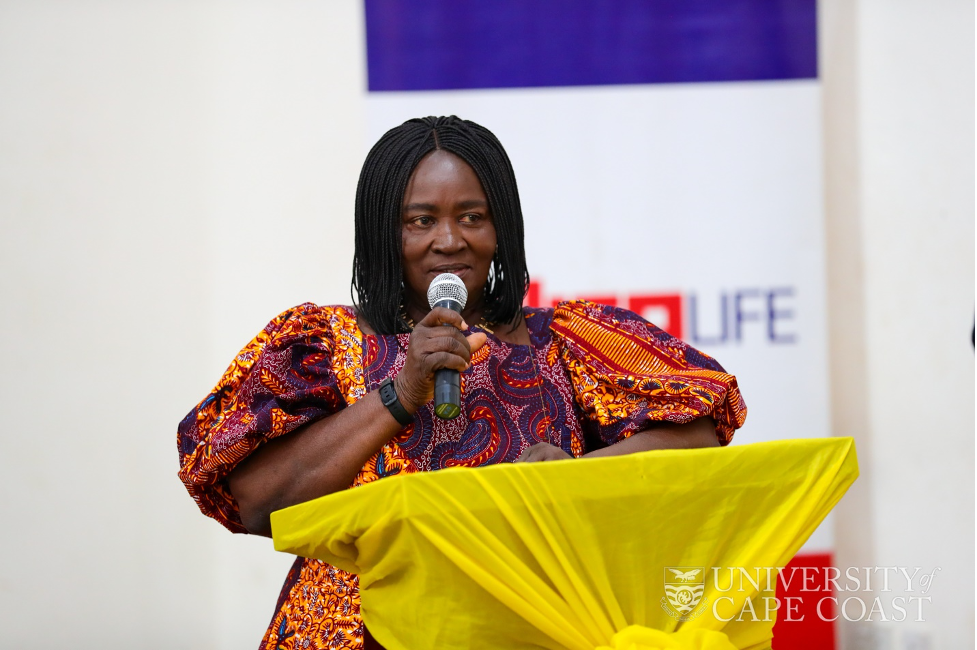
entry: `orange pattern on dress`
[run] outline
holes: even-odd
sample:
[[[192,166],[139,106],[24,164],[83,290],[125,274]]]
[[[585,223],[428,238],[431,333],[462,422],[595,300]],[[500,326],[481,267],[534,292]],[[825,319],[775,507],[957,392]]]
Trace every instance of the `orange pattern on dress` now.
[[[325,323],[316,321],[317,306],[307,303],[281,313],[238,353],[212,391],[198,405],[181,424],[180,431],[181,468],[179,475],[203,513],[216,519],[234,532],[247,532],[237,514],[237,506],[226,485],[226,475],[261,444],[267,440],[296,428],[301,422],[281,412],[271,411],[273,427],[269,432],[227,440],[222,435],[226,430],[247,428],[255,422],[255,415],[249,411],[249,400],[239,398],[243,387],[252,376],[255,365],[266,351],[275,344],[295,336],[297,328],[303,335],[314,336],[323,332]],[[280,390],[279,378],[270,376],[268,368],[258,368],[258,382],[265,387],[270,384]]]
[[[212,516],[234,532],[246,532],[240,521],[237,505],[227,487],[226,476],[255,449],[268,440],[287,433],[310,421],[309,417],[274,406],[268,409],[265,429],[250,430],[262,415],[250,410],[253,396],[260,391],[277,398],[296,392],[296,385],[311,386],[307,393],[333,413],[366,395],[362,363],[362,336],[353,311],[345,307],[326,307],[304,304],[280,314],[240,351],[213,389],[180,425],[181,478],[203,513]],[[364,642],[357,576],[318,561],[300,560],[288,577],[273,620],[263,639],[261,648],[339,648],[359,650]],[[416,471],[395,442],[390,442],[374,455],[354,478],[351,487],[363,485],[389,475]],[[301,359],[290,353],[290,345],[313,346]],[[323,363],[328,364],[329,378],[317,384],[315,377],[323,372]],[[303,380],[290,383],[292,377]]]
[[[685,343],[642,321],[617,318],[618,314],[633,314],[583,301],[560,303],[555,311],[552,329],[563,341],[561,356],[569,371],[579,405],[586,414],[604,426],[610,426],[643,413],[648,420],[685,423],[706,415],[712,415],[716,422],[717,436],[721,444],[729,444],[734,430],[744,423],[747,411],[734,376],[728,374],[710,357],[691,348]]]
[[[318,560],[304,559],[292,570],[298,573],[287,580],[279,605],[260,645],[261,650],[325,649],[360,650],[363,645],[363,629],[357,576]],[[363,357],[362,334],[353,311],[344,307],[334,307],[328,317],[333,342],[331,366],[340,390],[349,406],[366,395],[362,362]],[[351,487],[357,487],[390,475],[417,471],[395,442],[390,442],[369,460],[353,480]]]

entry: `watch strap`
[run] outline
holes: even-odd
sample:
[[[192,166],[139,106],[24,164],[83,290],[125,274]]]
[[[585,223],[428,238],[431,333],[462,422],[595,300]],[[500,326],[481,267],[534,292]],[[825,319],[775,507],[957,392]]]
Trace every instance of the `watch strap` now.
[[[389,411],[399,424],[406,426],[412,422],[413,418],[403,406],[398,397],[392,381],[389,377],[383,380],[379,386],[379,392],[382,403]]]

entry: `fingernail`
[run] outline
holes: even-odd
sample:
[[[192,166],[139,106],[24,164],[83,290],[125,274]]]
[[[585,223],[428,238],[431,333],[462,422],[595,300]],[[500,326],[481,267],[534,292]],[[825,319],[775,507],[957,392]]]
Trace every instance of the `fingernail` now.
[[[463,318],[462,325],[462,329],[465,330],[469,329],[469,327],[467,323],[466,323]]]

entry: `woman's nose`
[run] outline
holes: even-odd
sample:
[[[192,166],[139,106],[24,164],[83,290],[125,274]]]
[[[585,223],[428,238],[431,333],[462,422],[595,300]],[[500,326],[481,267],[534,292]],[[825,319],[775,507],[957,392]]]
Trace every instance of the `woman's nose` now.
[[[451,220],[441,220],[435,229],[433,247],[435,251],[448,254],[457,252],[463,248],[465,243],[458,225]]]

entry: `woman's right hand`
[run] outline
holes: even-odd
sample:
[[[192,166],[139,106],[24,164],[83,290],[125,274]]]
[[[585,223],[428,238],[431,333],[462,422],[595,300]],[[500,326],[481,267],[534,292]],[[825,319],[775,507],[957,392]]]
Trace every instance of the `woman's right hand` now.
[[[433,399],[435,370],[447,368],[462,372],[469,367],[472,353],[479,349],[487,340],[486,334],[478,332],[465,336],[461,333],[468,328],[461,315],[449,309],[438,307],[431,310],[415,327],[410,339],[405,365],[393,381],[399,400],[407,411],[412,414]]]

